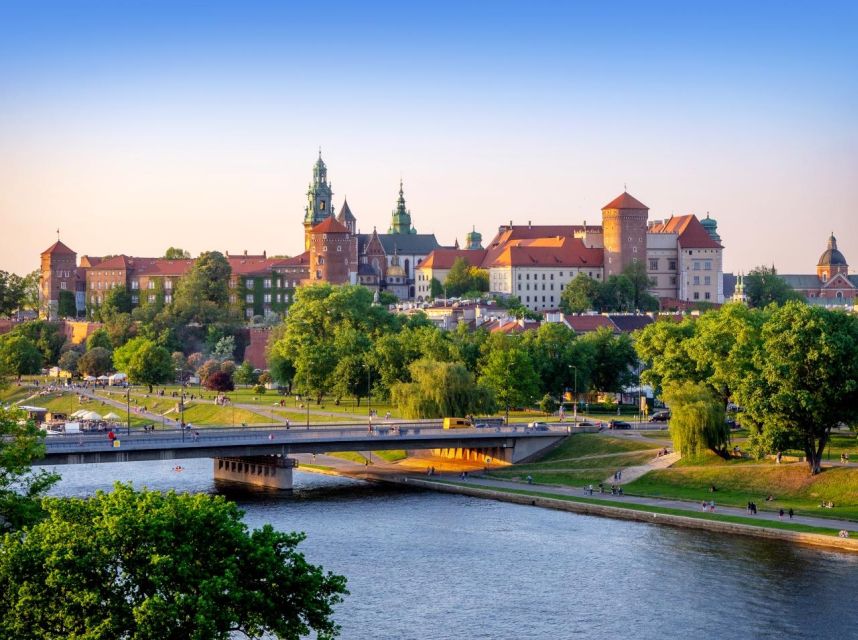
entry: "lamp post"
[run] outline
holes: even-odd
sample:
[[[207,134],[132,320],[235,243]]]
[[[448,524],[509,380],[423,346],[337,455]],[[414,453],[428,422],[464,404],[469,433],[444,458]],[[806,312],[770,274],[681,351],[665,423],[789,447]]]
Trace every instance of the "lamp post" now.
[[[577,423],[577,409],[578,405],[577,396],[577,366],[573,365],[568,366],[573,369],[574,379],[573,394],[573,423]]]
[[[369,417],[372,415],[371,402],[371,369],[369,363],[365,364],[367,371],[367,394],[368,412]]]
[[[126,384],[126,400],[127,430],[127,434],[130,438],[130,385]]]

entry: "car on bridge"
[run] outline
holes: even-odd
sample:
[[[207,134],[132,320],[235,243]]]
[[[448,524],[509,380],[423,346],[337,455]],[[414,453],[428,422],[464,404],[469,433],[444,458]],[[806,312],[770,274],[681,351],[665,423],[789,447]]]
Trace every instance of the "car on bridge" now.
[[[460,418],[448,417],[444,418],[443,429],[451,429],[468,428],[472,427],[471,421],[465,418]]]
[[[617,420],[611,420],[609,428],[617,430],[627,430],[632,429],[632,425],[629,422]]]
[[[544,422],[535,421],[531,422],[527,425],[527,429],[533,431],[549,431],[549,425]]]
[[[650,419],[650,422],[668,422],[670,418],[670,412],[665,410],[663,411],[658,411],[653,414]]]

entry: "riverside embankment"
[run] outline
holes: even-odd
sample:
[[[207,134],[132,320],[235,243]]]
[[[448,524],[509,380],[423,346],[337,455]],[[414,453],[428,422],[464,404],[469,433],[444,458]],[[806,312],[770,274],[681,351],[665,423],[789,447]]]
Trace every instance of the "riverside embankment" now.
[[[545,485],[526,485],[471,475],[465,480],[452,473],[428,477],[410,473],[397,464],[374,464],[371,468],[337,459],[327,459],[324,466],[303,465],[301,470],[412,487],[575,513],[669,526],[704,530],[730,535],[741,535],[858,553],[858,522],[822,518],[798,517],[792,520],[782,520],[776,514],[768,513],[744,517],[739,509],[719,508],[716,513],[702,512],[699,505],[681,501],[623,496],[590,497],[581,495],[583,490]],[[850,537],[839,537],[839,531],[846,531]]]

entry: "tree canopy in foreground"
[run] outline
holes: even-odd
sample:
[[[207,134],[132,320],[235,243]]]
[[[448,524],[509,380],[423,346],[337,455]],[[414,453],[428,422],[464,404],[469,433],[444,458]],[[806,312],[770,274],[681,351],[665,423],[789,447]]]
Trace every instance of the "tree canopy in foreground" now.
[[[47,517],[29,529],[5,535],[0,558],[0,638],[159,639],[225,640],[234,637],[297,639],[311,633],[323,640],[337,636],[339,627],[331,619],[333,608],[346,592],[344,578],[309,563],[296,549],[304,534],[276,532],[269,524],[249,532],[236,505],[218,496],[135,491],[130,485],[117,484],[112,493],[99,492],[89,499],[49,498],[43,501]]]

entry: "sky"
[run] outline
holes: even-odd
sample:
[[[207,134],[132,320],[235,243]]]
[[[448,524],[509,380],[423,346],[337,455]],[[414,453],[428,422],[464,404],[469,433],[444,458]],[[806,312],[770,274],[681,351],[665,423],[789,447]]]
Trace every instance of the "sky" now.
[[[626,189],[650,207],[651,220],[688,213],[717,218],[727,272],[774,264],[781,273],[812,273],[832,231],[848,261],[858,262],[858,3],[798,2],[476,2],[378,3],[222,1],[194,2],[16,2],[0,2],[0,269],[24,274],[39,267],[39,254],[59,237],[79,254],[162,255],[166,248],[294,255],[303,251],[303,211],[314,162],[321,146],[338,211],[346,195],[361,231],[387,230],[401,178],[415,227],[449,245],[475,227],[487,242],[503,223],[563,224],[599,223],[601,207]]]

